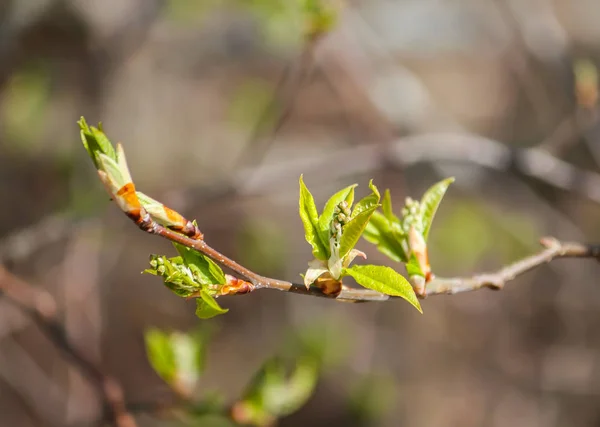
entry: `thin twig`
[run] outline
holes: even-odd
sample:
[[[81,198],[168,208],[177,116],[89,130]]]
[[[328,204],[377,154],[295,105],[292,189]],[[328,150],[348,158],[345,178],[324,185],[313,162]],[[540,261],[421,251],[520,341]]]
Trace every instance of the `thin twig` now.
[[[244,148],[239,156],[240,165],[258,165],[274,141],[276,135],[293,112],[297,96],[308,81],[312,73],[315,62],[315,51],[322,37],[308,40],[296,64],[292,63],[287,65],[275,88],[274,95],[262,111],[250,134],[249,140],[245,143]],[[275,112],[276,119],[271,129],[265,135],[263,129]],[[275,111],[280,98],[284,99],[281,110]]]
[[[117,380],[103,372],[96,364],[81,353],[70,341],[63,327],[58,319],[56,303],[52,296],[46,292],[35,288],[6,270],[4,267],[0,266],[0,293],[31,317],[46,336],[69,361],[75,367],[88,379],[94,384],[103,402],[107,419],[116,427],[136,427],[137,425],[133,417],[127,410],[123,390]]]

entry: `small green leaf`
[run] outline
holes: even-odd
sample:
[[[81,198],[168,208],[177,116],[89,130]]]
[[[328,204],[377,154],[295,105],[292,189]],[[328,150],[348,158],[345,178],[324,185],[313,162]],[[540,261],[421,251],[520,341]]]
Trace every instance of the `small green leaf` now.
[[[196,299],[197,306],[195,314],[198,318],[203,319],[208,319],[214,317],[218,315],[227,313],[230,309],[223,309],[212,296],[205,291],[201,289],[200,294],[201,298]]]
[[[305,230],[305,239],[312,247],[314,257],[321,260],[325,260],[330,256],[323,241],[319,235],[318,228],[318,214],[314,200],[312,195],[306,186],[303,181],[303,177],[301,174],[299,182],[300,184],[299,209],[300,216]]]
[[[99,166],[99,170],[103,170],[114,183],[117,190],[118,190],[128,183],[124,178],[116,161],[101,152],[98,156]]]
[[[394,222],[400,222],[398,217],[393,213],[393,209],[390,191],[389,189],[386,189],[383,199],[382,204],[382,208],[385,218],[389,220],[387,221]]]
[[[317,359],[308,355],[303,355],[297,359],[292,372],[288,374],[287,365],[281,357],[274,357],[268,360],[252,379],[240,403],[243,410],[244,419],[240,420],[245,424],[264,425],[264,422],[291,414],[304,405],[313,392],[318,379],[320,363]]]
[[[344,270],[344,275],[348,275],[354,278],[356,282],[365,287],[388,295],[397,296],[403,298],[416,308],[422,314],[421,306],[411,285],[404,277],[389,267],[370,265],[355,265]]]
[[[344,226],[340,241],[340,245],[339,256],[342,258],[352,250],[359,240],[373,214],[380,205],[374,204],[362,211]]]
[[[371,180],[369,183],[369,187],[372,191],[372,193],[362,199],[357,203],[352,211],[351,218],[354,218],[362,212],[367,210],[374,206],[378,205],[380,198],[380,194],[377,188]]]
[[[116,153],[111,143],[104,133],[100,130],[89,126],[82,116],[78,122],[79,125],[82,142],[88,153],[92,159],[97,169],[99,165],[98,155],[101,153],[104,154],[113,160],[117,161]]]
[[[92,126],[90,127],[91,133],[96,142],[100,148],[102,152],[111,158],[116,161],[117,159],[116,153],[112,144],[108,138],[104,133],[104,132]]]
[[[425,240],[427,240],[428,234],[437,209],[447,189],[452,182],[454,182],[454,178],[452,177],[439,182],[428,189],[421,199],[421,221],[423,225],[423,236]]]
[[[172,384],[176,376],[176,371],[177,371],[175,354],[169,335],[157,329],[151,329],[145,332],[145,341],[147,357],[152,367],[155,371],[163,380],[169,384]]]
[[[322,242],[329,242],[330,232],[330,225],[333,219],[335,209],[342,201],[346,201],[349,207],[351,206],[354,200],[354,190],[357,184],[353,184],[337,192],[328,200],[318,221],[318,232]],[[329,257],[329,252],[327,252]]]
[[[285,386],[285,393],[283,397],[277,390],[273,390],[274,394],[270,396],[272,400],[270,407],[273,413],[279,417],[285,416],[297,411],[305,404],[312,394],[317,384],[319,373],[319,364],[317,360],[309,356],[300,358],[296,364],[295,369],[289,377]]]
[[[402,246],[403,237],[393,229],[393,225],[379,212],[375,211],[372,216],[364,231],[363,236],[369,242],[376,245],[378,250],[396,262],[407,262],[407,257],[405,251]]]
[[[204,285],[225,284],[225,277],[221,268],[211,259],[203,254],[195,250],[174,242],[173,243],[174,247],[181,256],[185,265],[190,268],[195,278],[200,284]]]
[[[165,285],[177,295],[183,297],[188,297],[197,292],[203,285],[198,283],[192,275],[190,268],[184,265],[182,257],[167,258],[163,256],[151,255],[150,260],[151,269],[147,269],[141,272],[156,275],[162,277]]]
[[[145,334],[146,352],[152,367],[163,380],[180,393],[189,394],[193,392],[204,369],[206,348],[205,343],[205,334],[195,333],[186,334],[177,332],[169,333],[163,332],[157,329],[149,329]]]
[[[421,269],[421,268],[414,254],[411,254],[411,256],[409,260],[405,265],[407,272],[408,277],[417,276],[425,277],[425,275]]]
[[[176,386],[180,392],[189,395],[194,391],[203,372],[205,367],[205,346],[201,339],[200,334],[187,334],[175,332],[177,333],[172,333],[170,337],[175,358],[176,364]]]

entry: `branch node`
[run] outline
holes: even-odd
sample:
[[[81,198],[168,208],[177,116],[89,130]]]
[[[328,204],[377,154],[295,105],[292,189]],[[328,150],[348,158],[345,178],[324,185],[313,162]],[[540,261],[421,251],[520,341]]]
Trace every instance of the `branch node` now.
[[[540,244],[545,247],[549,249],[557,249],[562,247],[561,243],[555,238],[550,236],[546,236],[540,239]]]

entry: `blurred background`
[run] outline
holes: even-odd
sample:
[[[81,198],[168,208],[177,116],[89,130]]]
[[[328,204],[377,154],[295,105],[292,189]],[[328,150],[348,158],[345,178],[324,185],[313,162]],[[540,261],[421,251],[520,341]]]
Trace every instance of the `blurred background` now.
[[[176,297],[156,277],[141,275],[150,253],[175,254],[169,243],[140,231],[110,203],[79,140],[77,121],[83,114],[91,125],[101,121],[110,139],[124,143],[136,187],[197,221],[210,245],[262,274],[298,282],[311,256],[297,212],[298,177],[302,172],[320,207],[336,189],[357,182],[362,196],[371,177],[381,189],[390,188],[398,208],[406,196],[416,196],[445,176],[456,176],[432,228],[430,258],[437,276],[465,276],[496,269],[539,249],[538,239],[548,234],[567,241],[600,242],[600,128],[596,106],[600,44],[600,4],[595,0],[361,0],[326,4],[331,13],[316,23],[295,0],[0,0],[0,261],[12,273],[55,297],[61,322],[76,348],[121,382],[127,402],[169,400],[170,390],[148,364],[143,331],[209,329],[212,337],[198,393],[219,389],[228,403],[234,401],[265,360],[286,347],[289,337],[317,327],[336,358],[322,372],[314,394],[300,410],[280,420],[280,426],[600,426],[600,265],[588,260],[558,260],[514,280],[501,292],[483,291],[424,300],[424,316],[404,302],[348,304],[269,291],[219,300],[231,312],[206,322],[194,317],[195,304]],[[103,408],[93,385],[63,357],[28,316],[5,299],[0,300],[0,426],[54,426],[97,425]],[[178,425],[145,413],[135,415],[140,426]],[[372,263],[397,266],[364,242],[360,243]]]

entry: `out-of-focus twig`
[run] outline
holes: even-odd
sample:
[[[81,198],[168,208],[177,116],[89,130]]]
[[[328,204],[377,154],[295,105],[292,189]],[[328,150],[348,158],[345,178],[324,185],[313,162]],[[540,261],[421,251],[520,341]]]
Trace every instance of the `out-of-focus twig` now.
[[[0,262],[13,262],[25,259],[29,257],[36,251],[47,245],[57,242],[67,236],[76,226],[76,221],[60,214],[47,216],[36,223],[16,231],[0,240]]]
[[[600,111],[597,109],[587,110],[589,109],[578,109],[563,119],[552,134],[538,145],[537,148],[543,149],[555,156],[560,156],[565,149],[570,145],[586,134],[587,132],[595,127],[600,119]]]
[[[311,76],[315,63],[315,53],[322,36],[308,40],[303,48],[302,52],[296,62],[287,65],[275,88],[274,95],[261,112],[239,157],[241,165],[254,165],[259,164],[273,142],[278,132],[293,112],[296,99]],[[265,133],[264,127],[274,115],[275,117],[273,126]],[[279,102],[282,102],[281,110],[277,109]]]
[[[82,374],[94,384],[103,402],[107,419],[116,427],[136,427],[137,425],[133,417],[127,410],[122,387],[116,379],[104,373],[95,363],[84,356],[70,341],[58,318],[56,303],[52,296],[45,291],[37,289],[0,266],[0,294],[9,300],[30,316],[40,329],[74,367],[78,368]]]
[[[391,164],[396,167],[407,167],[422,163],[448,162],[472,165],[500,171],[508,171],[513,169],[524,175],[561,189],[570,191],[600,204],[600,174],[580,169],[539,148],[519,149],[510,147],[498,141],[477,135],[465,133],[433,133],[408,136],[398,139],[386,147],[365,144],[320,154],[314,157],[296,158],[288,162],[282,161],[275,164],[259,166],[250,176],[242,170],[235,181],[237,191],[241,194],[252,194],[281,183],[293,179],[302,173],[308,174],[326,171],[329,179],[377,170],[384,164]],[[343,164],[345,168],[330,168],[330,164]]]

